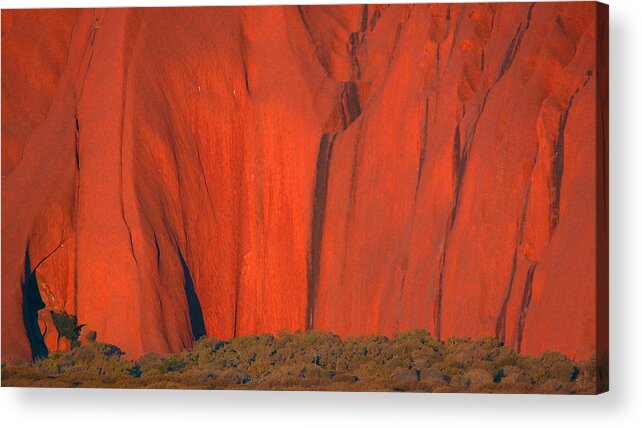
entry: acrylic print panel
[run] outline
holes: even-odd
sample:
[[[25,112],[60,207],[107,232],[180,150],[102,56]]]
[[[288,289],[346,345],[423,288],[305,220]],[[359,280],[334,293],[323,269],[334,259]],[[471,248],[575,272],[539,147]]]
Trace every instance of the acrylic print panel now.
[[[525,3],[11,10],[2,13],[2,386],[539,393],[592,394],[608,389],[608,250],[607,245],[608,7],[594,2]]]

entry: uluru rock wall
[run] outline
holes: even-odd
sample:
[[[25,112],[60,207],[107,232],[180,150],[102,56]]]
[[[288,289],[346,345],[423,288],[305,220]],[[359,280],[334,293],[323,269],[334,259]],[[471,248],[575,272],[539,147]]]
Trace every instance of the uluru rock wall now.
[[[558,350],[574,357],[591,356],[605,339],[596,332],[605,302],[596,298],[599,287],[606,287],[604,258],[596,255],[605,242],[606,118],[606,66],[596,64],[596,52],[609,33],[597,23],[599,5],[588,3],[395,5],[2,11],[2,358],[29,359],[39,343],[52,350],[61,346],[48,311],[74,314],[104,341],[114,343],[130,354],[179,351],[204,334],[221,337],[301,329],[327,330],[346,336],[424,328],[439,337],[492,335],[525,353]]]

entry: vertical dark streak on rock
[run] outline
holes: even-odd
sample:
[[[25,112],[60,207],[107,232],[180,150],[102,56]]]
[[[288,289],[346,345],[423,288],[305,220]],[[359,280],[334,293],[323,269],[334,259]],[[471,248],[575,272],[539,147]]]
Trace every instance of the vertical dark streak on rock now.
[[[476,132],[477,125],[482,115],[490,92],[490,87],[485,93],[476,115],[471,124],[467,129],[466,136],[463,148],[461,146],[461,138],[460,123],[457,123],[453,140],[452,165],[453,163],[453,204],[446,228],[443,247],[439,267],[439,276],[437,290],[437,296],[433,314],[436,333],[437,337],[440,338],[441,332],[441,312],[443,289],[443,279],[450,234],[454,227],[458,212],[466,169],[469,155]]]
[[[462,14],[460,12],[459,16],[455,16],[455,23],[454,23],[452,39],[448,55],[448,62],[452,57],[453,53],[456,43],[458,35],[460,25],[461,17]],[[448,11],[448,21],[450,21],[450,6],[449,4]]]
[[[126,105],[127,71],[126,69],[123,71],[124,75],[124,82],[122,92],[122,96],[123,98],[120,125],[120,143],[119,154],[120,162],[119,195],[121,216],[129,237],[129,241],[132,254],[135,263],[137,264],[137,256],[134,248],[132,230],[126,218],[124,204],[123,164],[124,127],[124,122]]]
[[[508,305],[512,292],[516,272],[519,249],[522,244],[527,212],[532,184],[532,180],[529,180],[525,190],[525,194],[523,202],[520,222],[514,251],[512,260],[512,264],[507,291],[502,304],[498,317],[495,331],[497,339],[504,343],[506,340],[506,317]],[[538,152],[536,152],[532,165],[531,172],[537,162]]]
[[[119,163],[120,167],[119,174],[119,198],[121,218],[128,234],[131,252],[135,263],[137,264],[137,256],[134,248],[132,230],[126,218],[124,204],[123,163],[124,128],[126,104],[128,77],[128,72],[127,67],[125,64],[122,71],[123,73],[123,85],[121,89],[122,103],[122,111],[120,112],[119,155]],[[94,35],[98,28],[98,21],[95,9],[94,12],[95,23],[94,30]],[[93,41],[92,43],[92,56],[93,54]]]
[[[329,65],[326,60],[322,59],[319,55],[319,46],[317,42],[314,37],[313,33],[305,16],[305,13],[301,5],[297,5],[296,7],[309,39],[311,46],[312,46],[317,60],[324,70],[327,75],[331,75]]]
[[[567,37],[568,37],[568,34],[562,19],[560,15],[557,15],[555,19],[555,21],[560,28],[563,34]]]
[[[368,4],[364,4],[362,8],[362,15],[360,31],[363,32],[367,31],[368,23]]]
[[[444,237],[444,241],[440,257],[439,266],[439,272],[435,305],[433,311],[433,319],[435,330],[436,338],[441,338],[441,317],[443,286],[443,279],[450,232],[454,224],[454,216],[456,216],[456,201],[458,190],[461,180],[460,176],[462,169],[461,163],[462,163],[460,152],[461,142],[460,123],[457,123],[454,134],[453,141],[452,158],[453,184],[454,188],[453,193],[453,206],[448,221]]]
[[[426,97],[422,116],[420,150],[418,164],[417,177],[415,186],[414,199],[413,205],[409,216],[407,230],[404,241],[408,245],[402,260],[402,277],[400,285],[398,303],[397,305],[398,311],[396,318],[398,332],[400,322],[402,306],[402,302],[406,279],[406,275],[408,269],[414,224],[416,213],[418,196],[425,159],[428,135],[428,123],[429,99]]]
[[[386,84],[391,71],[392,66],[399,44],[401,33],[403,26],[403,22],[400,22],[397,26],[393,43],[389,56],[386,70],[383,81],[381,85],[382,91],[386,86]]]
[[[418,192],[421,182],[422,173],[426,155],[428,135],[428,122],[429,104],[429,100],[430,99],[426,98],[423,115],[423,120],[421,130],[421,137],[419,157],[417,178],[415,190],[415,203],[416,205],[417,196]]]
[[[75,150],[76,168],[78,172],[80,169],[79,146],[79,139],[80,131],[79,126],[78,115],[76,111],[75,118]]]
[[[327,195],[331,160],[336,133],[331,136],[327,133],[324,133],[321,139],[316,166],[316,177],[312,204],[312,221],[307,260],[307,308],[306,327],[309,331],[314,328],[314,321],[321,260],[321,251],[326,210]]]
[[[207,335],[200,301],[196,292],[191,273],[179,247],[177,251],[183,270],[185,295],[188,308],[188,312],[193,339],[197,340],[201,337]]]
[[[74,276],[73,280],[74,296],[74,314],[78,314],[78,218],[80,189],[80,139],[80,130],[78,117],[78,113],[76,110],[75,117],[75,145],[76,167],[76,172],[74,180],[74,191],[72,204],[73,210],[73,215],[74,245]]]
[[[241,267],[237,271],[235,288],[234,301],[233,327],[233,333],[232,337],[237,337],[238,333],[239,304],[239,299],[241,283],[240,278]],[[241,245],[237,244],[237,254],[239,254],[238,258],[240,259],[240,246]],[[240,266],[240,261],[237,260],[238,265]],[[241,240],[237,238],[237,242]]]
[[[553,147],[552,171],[551,184],[551,208],[549,224],[550,225],[549,236],[555,231],[559,221],[560,207],[561,189],[564,166],[564,151],[565,137],[564,135],[569,113],[575,98],[579,92],[581,88],[586,87],[593,74],[592,70],[588,70],[586,74],[586,78],[581,87],[578,87],[574,93],[570,98],[566,108],[560,117],[558,128],[558,135]]]
[[[527,313],[530,303],[532,295],[532,288],[534,275],[537,264],[533,263],[529,268],[526,278],[522,300],[520,308],[518,324],[517,335],[517,353],[521,352],[521,347],[523,336],[523,332]]]
[[[361,79],[361,68],[358,59],[357,54],[357,50],[360,43],[360,38],[359,40],[360,33],[356,32],[352,32],[349,37],[348,42],[348,49],[352,58],[354,70],[356,71],[353,78],[357,80]]]
[[[386,74],[386,77],[389,72],[393,60],[397,50],[403,25],[402,23],[399,23],[396,30],[393,45],[390,56],[388,66],[388,70]]]
[[[461,142],[460,133],[460,124],[458,123],[456,130],[453,152],[454,194],[453,204],[449,224],[450,231],[454,226],[458,211],[461,199],[461,192],[466,171],[467,163],[472,144],[476,133],[477,126],[485,107],[490,90],[489,88],[485,93],[481,104],[476,115],[466,133],[466,137],[463,148],[460,149]]]
[[[238,331],[239,305],[241,285],[241,277],[243,269],[242,243],[240,238],[238,235],[235,240],[236,268],[234,290],[234,302],[233,325],[233,337],[237,337]],[[245,193],[242,186],[240,186],[240,195],[239,202],[237,206],[237,224],[243,224],[244,215],[245,215],[240,202],[244,199]]]
[[[345,239],[343,243],[343,254],[340,283],[343,284],[347,261],[346,257],[350,234],[350,226],[353,220],[356,207],[356,199],[358,183],[358,174],[361,156],[362,144],[362,137],[363,129],[365,126],[363,119],[359,124],[357,131],[357,134],[354,140],[354,145],[352,167],[350,179],[350,183],[348,205],[345,224]]]
[[[564,134],[569,112],[577,92],[571,97],[567,106],[560,118],[558,129],[558,137],[554,143],[553,150],[551,186],[551,197],[550,228],[550,235],[555,231],[559,221],[559,216],[561,192],[561,187],[563,175],[564,163]]]
[[[89,34],[83,53],[83,59],[89,51],[89,57],[87,61],[87,65],[84,71],[81,88],[79,93],[76,97],[77,105],[78,105],[83,95],[88,73],[93,59],[95,38],[96,38],[97,29],[95,26]]]
[[[461,180],[462,169],[461,165],[462,161],[461,152],[461,142],[460,123],[457,123],[453,140],[452,159],[452,175],[453,173],[452,182],[454,187],[453,194],[454,194],[453,205],[449,219],[449,229],[453,229],[452,228],[456,214],[456,207],[457,203],[456,201],[458,190]]]
[[[202,162],[200,152],[199,145],[196,139],[194,142],[197,160],[197,162],[200,172],[201,177],[202,177],[205,188],[207,194],[207,198],[209,203],[210,210],[212,214],[215,212],[212,197],[210,193],[208,182]]]
[[[355,140],[353,160],[350,183],[349,204],[347,223],[348,226],[352,221],[356,207],[356,192],[358,185],[358,173],[361,155],[361,137],[363,125],[363,122],[361,122]]]
[[[530,26],[532,15],[532,11],[536,3],[532,3],[528,10],[527,14],[526,21],[519,24],[515,34],[509,45],[495,80],[495,84],[501,79],[512,65],[524,35]]]
[[[435,330],[435,334],[438,339],[441,339],[441,313],[442,307],[443,285],[443,278],[446,259],[447,237],[441,253],[439,264],[439,272],[437,292],[433,314],[433,321]]]
[[[174,126],[167,118],[165,122],[165,127],[168,137],[168,143],[170,147],[169,153],[170,153],[174,164],[175,176],[178,193],[178,204],[180,208],[182,223],[183,242],[187,244],[188,237],[187,228],[187,217],[185,208],[185,204],[183,204],[183,194],[184,192],[180,165],[177,154],[180,150],[176,143],[175,138]],[[165,97],[165,104],[169,109],[170,104],[169,100]]]
[[[378,9],[374,11],[373,15],[370,20],[370,31],[372,32],[376,26],[376,24],[381,15],[381,13],[379,9]]]
[[[76,138],[75,143],[75,149],[77,166],[77,170],[75,182],[74,209],[73,221],[74,233],[74,279],[73,283],[74,291],[74,313],[78,314],[78,295],[79,285],[78,278],[79,274],[78,269],[78,221],[80,202],[80,190],[81,186],[80,165],[80,130],[78,114],[78,110],[84,91],[87,79],[93,58],[94,52],[94,44],[98,27],[96,24],[96,12],[94,9],[94,25],[88,36],[82,55],[83,60],[88,54],[87,64],[82,77],[82,84],[79,93],[75,93],[75,102],[76,106],[75,115]],[[74,25],[74,30],[78,22],[78,16]],[[67,55],[70,55],[68,50]]]
[[[78,268],[78,219],[79,211],[80,189],[80,174],[78,170],[75,179],[75,192],[73,198],[73,213],[74,247],[74,276],[73,281],[74,297],[74,314],[78,314],[78,292],[79,288],[78,275],[79,275]]]
[[[490,27],[490,33],[492,36],[494,29],[495,25],[495,21],[497,13],[497,12],[496,8],[493,8],[493,10]]]
[[[247,62],[244,57],[243,64],[243,68],[244,76],[245,86],[248,96],[251,96],[250,85],[249,83],[248,70]]]
[[[240,37],[239,35],[240,41],[239,45],[240,50],[245,86],[248,96],[251,96],[251,92],[250,88],[249,79],[248,62],[246,45],[247,41],[242,26],[239,29]]]
[[[161,253],[158,241],[157,236],[155,231],[152,231],[153,233],[155,247],[156,253],[156,259],[157,267],[160,267],[160,261]]]
[[[508,303],[512,291],[514,279],[515,278],[518,254],[519,244],[514,250],[508,289],[500,310],[497,321],[495,331],[496,338],[502,343],[505,343],[506,339],[506,316]]]
[[[348,43],[348,47],[353,63],[353,67],[354,79],[360,80],[362,76],[362,72],[358,57],[358,50],[362,44],[365,38],[365,33],[368,27],[368,5],[364,4],[362,8],[362,15],[360,28],[358,32],[352,32],[349,37]]]
[[[32,264],[29,248],[31,243],[27,242],[25,254],[24,279],[21,289],[22,293],[22,315],[28,341],[30,345],[33,359],[43,358],[48,356],[48,350],[38,322],[38,311],[45,308],[45,304],[41,296],[40,287],[37,280],[36,272],[39,267],[54,254],[57,250],[63,246],[66,237],[63,235],[58,245],[34,266]]]
[[[358,93],[358,89],[355,83],[350,81],[344,83],[344,88],[342,94],[341,104],[342,126],[344,130],[361,115],[361,108]]]
[[[25,256],[24,279],[21,289],[22,293],[22,316],[27,338],[30,346],[32,359],[35,360],[42,358],[48,357],[48,350],[38,322],[38,312],[46,307],[45,306],[39,289],[34,267],[32,269],[29,251],[29,245],[28,243]]]

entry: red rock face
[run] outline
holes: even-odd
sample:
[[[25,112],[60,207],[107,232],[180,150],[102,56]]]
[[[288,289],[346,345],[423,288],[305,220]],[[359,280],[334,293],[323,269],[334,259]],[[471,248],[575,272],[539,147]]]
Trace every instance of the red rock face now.
[[[593,355],[609,343],[595,326],[605,322],[606,162],[606,66],[595,59],[607,36],[601,8],[594,3],[412,5],[2,11],[2,358],[29,359],[40,342],[50,350],[62,347],[48,311],[75,315],[104,341],[116,344],[133,357],[145,352],[178,352],[203,334],[220,337],[301,329],[325,330],[348,336],[423,328],[440,337],[494,335],[525,354],[556,350],[579,358]]]

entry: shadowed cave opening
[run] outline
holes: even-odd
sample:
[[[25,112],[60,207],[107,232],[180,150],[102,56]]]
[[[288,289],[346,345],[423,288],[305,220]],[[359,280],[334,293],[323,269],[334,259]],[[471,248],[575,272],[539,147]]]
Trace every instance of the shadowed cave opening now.
[[[197,340],[203,336],[206,336],[206,330],[200,301],[195,291],[194,284],[189,269],[183,256],[179,249],[178,254],[182,265],[185,282],[185,290],[192,333],[195,340]]]
[[[48,351],[38,321],[38,311],[45,308],[39,289],[35,269],[32,271],[30,256],[27,249],[25,260],[25,280],[22,286],[23,304],[23,320],[30,346],[33,360],[48,357]]]

